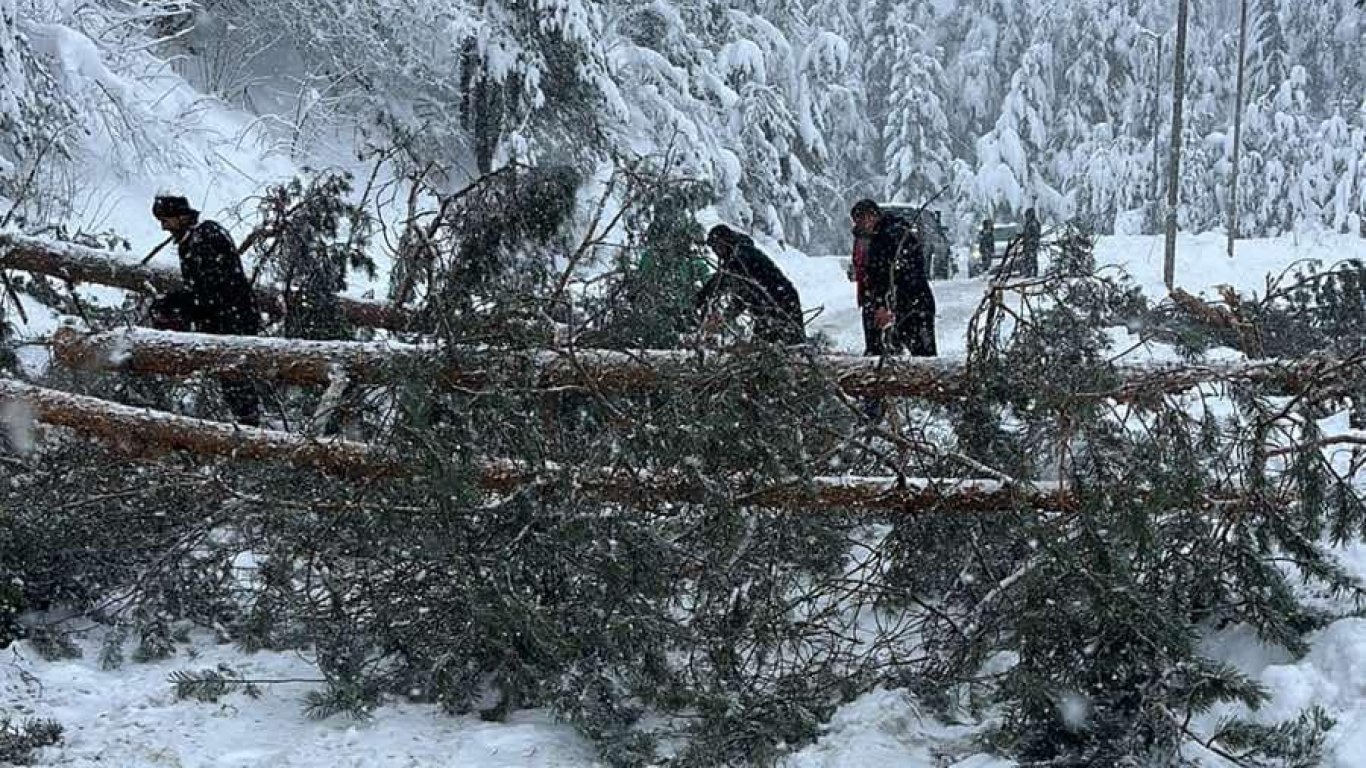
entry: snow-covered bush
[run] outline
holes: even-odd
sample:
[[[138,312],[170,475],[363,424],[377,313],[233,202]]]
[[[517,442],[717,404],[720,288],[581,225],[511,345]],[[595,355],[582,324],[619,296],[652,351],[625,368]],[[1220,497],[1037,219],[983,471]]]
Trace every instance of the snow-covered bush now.
[[[0,762],[16,765],[25,765],[29,763],[35,750],[58,743],[62,739],[63,729],[59,723],[51,720],[27,720],[17,724],[11,721],[5,712],[0,711]]]

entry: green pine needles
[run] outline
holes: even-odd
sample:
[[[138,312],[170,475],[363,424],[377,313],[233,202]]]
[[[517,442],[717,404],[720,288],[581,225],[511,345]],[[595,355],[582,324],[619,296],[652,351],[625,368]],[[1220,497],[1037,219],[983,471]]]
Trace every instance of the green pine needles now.
[[[497,720],[522,707],[547,707],[591,737],[611,765],[766,765],[814,738],[838,706],[879,686],[907,689],[945,721],[986,723],[981,744],[1032,766],[1190,765],[1202,749],[1250,766],[1309,766],[1323,754],[1332,721],[1316,709],[1280,725],[1253,720],[1270,693],[1213,655],[1203,641],[1224,626],[1249,625],[1267,642],[1303,654],[1308,637],[1363,593],[1332,547],[1366,535],[1366,510],[1352,469],[1319,450],[1335,437],[1317,428],[1323,414],[1341,406],[1343,376],[1302,383],[1293,395],[1238,380],[1167,394],[1125,395],[1111,328],[1166,335],[1173,314],[1152,309],[1119,275],[1090,273],[1090,238],[1069,230],[1064,265],[1038,279],[994,284],[971,324],[969,397],[947,405],[889,401],[877,412],[844,394],[816,352],[744,344],[730,354],[680,353],[686,378],[665,371],[630,395],[589,386],[544,389],[532,354],[481,357],[482,385],[464,390],[443,385],[437,372],[515,317],[536,334],[554,322],[624,347],[675,340],[693,284],[695,189],[663,186],[632,216],[640,247],[657,257],[659,303],[600,300],[642,289],[644,266],[603,247],[589,285],[563,281],[562,207],[496,228],[486,206],[538,199],[574,182],[562,172],[508,173],[450,202],[428,248],[414,232],[408,240],[409,299],[450,351],[401,371],[372,395],[388,409],[367,426],[417,470],[410,480],[359,482],[275,466],[165,459],[131,463],[72,440],[0,462],[0,557],[13,603],[39,609],[54,601],[90,610],[154,656],[174,652],[186,619],[250,650],[310,648],[323,678],[306,701],[310,715],[363,715],[397,697]],[[754,493],[802,488],[832,474],[1058,486],[1060,502],[1039,508],[1027,494],[973,508],[943,480],[943,500],[904,510],[851,510],[826,502],[770,510],[753,505]],[[1352,353],[1333,341],[1350,328],[1356,284],[1344,272],[1277,295],[1276,314],[1259,314],[1261,339],[1279,339],[1293,320],[1298,352]],[[220,669],[176,675],[180,694],[205,700],[267,684]],[[490,456],[521,468],[532,480],[491,493],[478,480]]]

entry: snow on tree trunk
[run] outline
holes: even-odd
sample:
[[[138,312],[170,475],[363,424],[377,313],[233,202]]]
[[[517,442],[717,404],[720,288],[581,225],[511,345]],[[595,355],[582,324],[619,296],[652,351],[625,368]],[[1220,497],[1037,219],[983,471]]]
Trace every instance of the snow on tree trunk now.
[[[94,398],[34,386],[0,377],[0,400],[22,403],[35,421],[73,430],[99,439],[117,450],[134,454],[156,456],[178,451],[243,460],[275,461],[349,475],[373,477],[397,474],[404,469],[395,457],[370,445],[342,440],[316,441],[299,435],[197,419],[146,409],[131,407]]]
[[[28,413],[33,420],[96,438],[116,451],[151,457],[181,451],[200,456],[285,463],[353,477],[381,478],[416,474],[423,468],[422,462],[404,462],[397,454],[379,446],[339,439],[319,440],[296,434],[226,424],[129,406],[0,378],[0,401],[20,402],[24,407],[7,411]],[[735,499],[743,505],[793,510],[886,511],[908,514],[935,512],[980,512],[998,509],[1074,510],[1079,502],[1071,492],[1055,483],[1013,485],[989,479],[857,477],[792,477],[756,489],[737,489]],[[706,489],[688,477],[596,467],[573,477],[581,491],[603,501],[639,504],[644,501],[699,502],[706,498]],[[536,484],[540,478],[570,471],[553,463],[532,466],[516,461],[490,459],[479,462],[478,486],[503,494]]]
[[[441,355],[439,348],[397,344],[222,336],[131,329],[87,335],[65,328],[53,336],[54,355],[65,365],[80,369],[110,370],[184,377],[201,371],[229,379],[272,379],[298,384],[328,384],[338,368],[354,381],[377,383],[393,377],[393,371]],[[1135,402],[1221,382],[1255,385],[1280,394],[1292,394],[1310,389],[1344,385],[1366,370],[1366,359],[1313,356],[1299,360],[1220,361],[1201,364],[1152,364],[1117,367],[1115,386],[1070,394],[1071,398]],[[568,388],[607,393],[654,391],[715,376],[731,359],[725,354],[703,357],[691,351],[656,350],[626,351],[575,349],[531,352],[535,376],[531,386],[550,390]],[[847,355],[824,355],[811,358],[803,375],[825,379],[848,395],[858,397],[911,397],[949,404],[968,396],[972,380],[964,362],[939,358],[890,358],[883,360]],[[436,375],[443,386],[475,389],[489,385],[490,377],[484,366],[514,354],[504,350],[472,349],[452,350]]]

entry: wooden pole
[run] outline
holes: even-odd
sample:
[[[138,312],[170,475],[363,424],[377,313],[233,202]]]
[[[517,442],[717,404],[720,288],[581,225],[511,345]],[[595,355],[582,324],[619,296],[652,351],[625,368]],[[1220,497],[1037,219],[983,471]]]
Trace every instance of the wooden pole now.
[[[1235,241],[1238,235],[1238,189],[1242,118],[1244,97],[1248,14],[1248,0],[1241,0],[1240,9],[1240,23],[1234,119],[1231,180],[1227,242],[1227,254],[1230,259],[1234,256]]]
[[[1189,0],[1179,0],[1173,83],[1173,103],[1171,149],[1171,156],[1169,167],[1166,218],[1166,236],[1163,273],[1164,283],[1168,290],[1173,289],[1176,242],[1177,210],[1179,199],[1180,160],[1182,140],[1186,45],[1189,10]]]

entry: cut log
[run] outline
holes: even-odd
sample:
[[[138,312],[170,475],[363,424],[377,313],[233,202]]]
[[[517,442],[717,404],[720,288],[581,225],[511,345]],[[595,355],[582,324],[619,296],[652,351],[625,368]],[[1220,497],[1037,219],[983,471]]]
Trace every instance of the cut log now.
[[[71,329],[61,329],[53,337],[53,350],[60,363],[76,368],[165,375],[179,378],[200,372],[231,378],[252,378],[320,385],[328,383],[331,371],[339,368],[354,381],[374,383],[391,379],[394,366],[412,363],[425,356],[439,359],[438,347],[382,343],[308,341],[273,338],[218,336],[133,329],[86,335]],[[1279,395],[1349,389],[1351,382],[1366,379],[1366,356],[1344,359],[1313,356],[1300,360],[1239,360],[1192,364],[1147,364],[1120,367],[1121,385],[1111,389],[1071,394],[1076,399],[1132,402],[1172,394],[1223,381],[1254,385]],[[580,388],[609,393],[656,390],[669,382],[692,383],[717,372],[729,357],[723,354],[701,358],[697,352],[670,350],[613,351],[607,350],[541,350],[530,353],[540,389]],[[967,371],[962,361],[938,358],[890,358],[884,361],[847,355],[793,357],[812,368],[810,375],[826,377],[849,395],[915,397],[942,404],[967,396]],[[467,349],[458,356],[464,363],[445,363],[437,379],[444,386],[479,389],[489,382],[482,363],[513,354],[506,350]]]
[[[405,468],[390,455],[367,444],[341,440],[313,440],[294,434],[191,418],[149,409],[136,408],[99,399],[30,385],[10,379],[0,378],[0,401],[21,401],[36,421],[73,430],[98,439],[120,452],[156,456],[179,450],[203,456],[220,456],[247,460],[278,461],[344,475],[371,477],[404,474]]]
[[[424,358],[441,360],[441,347],[379,342],[312,341],[280,338],[221,336],[140,329],[128,329],[90,334],[63,327],[53,335],[53,352],[60,363],[76,369],[111,370],[184,378],[200,371],[227,378],[271,379],[297,384],[327,384],[331,371],[339,367],[354,381],[373,383],[391,379],[393,367],[415,363]],[[595,349],[514,351],[472,348],[458,350],[459,363],[445,362],[437,378],[443,386],[479,389],[489,381],[482,362],[524,356],[538,373],[537,389],[581,389],[612,393],[652,391],[673,380],[688,381],[715,374],[731,356],[683,350],[620,351]],[[850,394],[919,396],[936,401],[947,401],[962,395],[964,367],[960,361],[932,358],[873,359],[841,355],[808,358]]]
[[[177,270],[140,265],[133,257],[90,247],[29,237],[13,233],[0,233],[0,270],[16,270],[54,277],[73,283],[94,283],[142,293],[163,293],[183,287],[183,282]],[[411,325],[412,313],[385,303],[340,297],[339,301],[343,314],[356,325],[402,331]],[[256,286],[255,291],[258,308],[277,316],[283,306],[283,293],[275,288]]]
[[[267,337],[222,336],[143,329],[134,329],[88,334],[64,326],[52,334],[54,357],[65,366],[76,369],[120,371],[183,378],[202,371],[226,379],[271,380],[300,385],[329,384],[332,370],[342,370],[350,380],[368,383],[380,381],[393,366],[435,352],[435,348],[384,342],[313,341]],[[482,381],[474,371],[459,382],[477,384]]]
[[[319,440],[272,430],[235,426],[119,404],[0,378],[0,401],[21,401],[36,421],[68,429],[98,439],[117,451],[152,457],[182,450],[199,456],[285,463],[353,477],[409,477],[420,471],[420,462],[402,462],[395,453],[369,444],[343,440]],[[928,512],[988,512],[1011,508],[1075,509],[1077,499],[1056,485],[1012,486],[995,480],[870,478],[864,477],[793,478],[760,488],[737,490],[731,499],[739,505],[781,509],[863,512],[876,511],[912,514]],[[695,480],[674,474],[665,475],[594,468],[575,470],[553,464],[532,467],[518,461],[488,461],[480,468],[479,485],[490,492],[508,493],[549,480],[571,476],[575,487],[584,495],[607,502],[637,504],[650,502],[697,503],[714,499]]]

